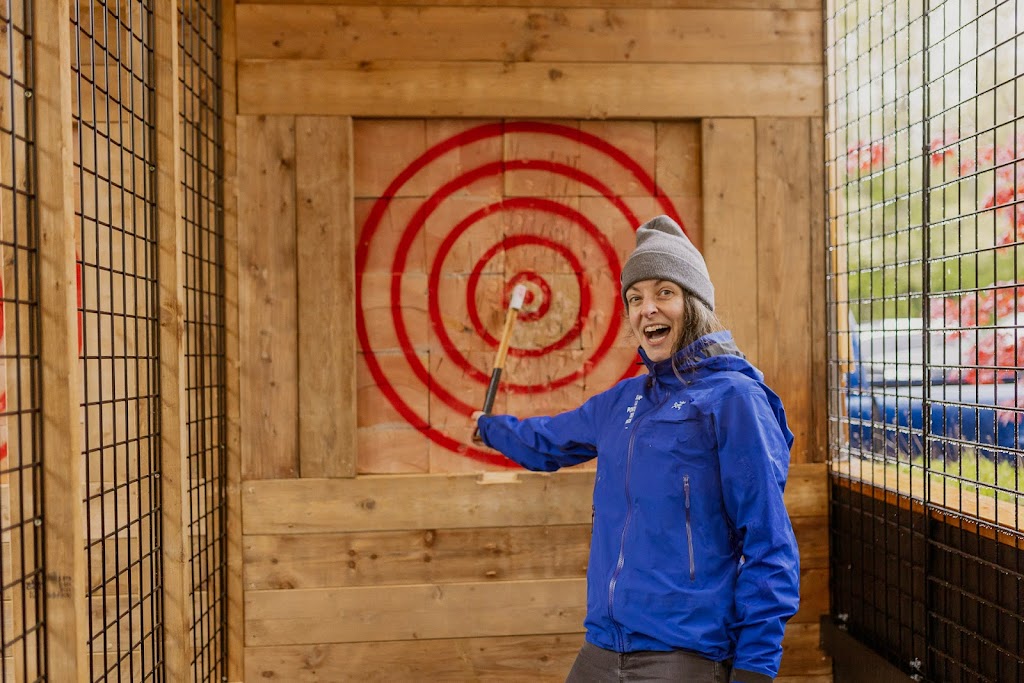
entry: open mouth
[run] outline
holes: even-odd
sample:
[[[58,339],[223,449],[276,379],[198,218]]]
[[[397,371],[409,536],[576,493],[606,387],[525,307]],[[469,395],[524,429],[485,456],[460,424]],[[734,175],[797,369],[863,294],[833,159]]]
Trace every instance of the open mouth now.
[[[658,324],[653,324],[645,327],[643,330],[644,335],[647,341],[653,343],[657,343],[662,341],[667,338],[671,330],[671,329],[668,325]]]

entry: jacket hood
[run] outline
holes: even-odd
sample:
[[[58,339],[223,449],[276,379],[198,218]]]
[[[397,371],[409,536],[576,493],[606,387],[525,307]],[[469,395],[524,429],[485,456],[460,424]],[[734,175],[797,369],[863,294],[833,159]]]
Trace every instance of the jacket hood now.
[[[720,372],[737,373],[753,381],[761,388],[788,443],[792,447],[793,435],[789,428],[781,399],[764,382],[763,373],[748,361],[736,345],[730,331],[722,331],[703,336],[675,354],[673,358],[652,363],[641,346],[638,351],[649,371],[648,388],[652,382],[670,391],[684,384],[691,385]]]

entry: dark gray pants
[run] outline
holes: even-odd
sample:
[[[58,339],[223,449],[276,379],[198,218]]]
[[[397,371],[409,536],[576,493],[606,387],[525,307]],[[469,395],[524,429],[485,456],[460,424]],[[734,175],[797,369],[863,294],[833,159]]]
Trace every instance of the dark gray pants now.
[[[578,655],[565,683],[615,683],[636,682],[725,683],[729,680],[730,670],[729,664],[716,662],[692,653],[677,650],[668,652],[644,651],[620,654],[585,642]]]

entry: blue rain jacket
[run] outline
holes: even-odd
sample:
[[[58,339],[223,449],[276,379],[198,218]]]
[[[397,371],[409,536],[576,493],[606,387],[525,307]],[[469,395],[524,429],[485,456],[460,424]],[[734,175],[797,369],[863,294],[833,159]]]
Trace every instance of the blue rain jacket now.
[[[717,661],[733,660],[733,680],[761,681],[778,675],[785,623],[799,608],[799,553],[783,497],[793,436],[779,397],[763,383],[763,375],[738,352],[728,331],[704,336],[677,354],[678,377],[667,360],[654,364],[639,350],[650,374],[627,379],[572,410],[555,416],[520,419],[505,415],[483,416],[478,422],[483,441],[529,470],[552,471],[597,458],[593,505],[593,528],[587,576],[586,640],[597,646],[619,652],[685,649]]]

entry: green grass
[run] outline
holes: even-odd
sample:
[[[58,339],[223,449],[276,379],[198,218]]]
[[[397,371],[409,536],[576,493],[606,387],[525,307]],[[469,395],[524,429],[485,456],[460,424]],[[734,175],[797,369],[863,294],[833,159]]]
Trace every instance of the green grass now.
[[[1020,469],[1012,462],[1004,460],[997,462],[987,457],[978,457],[972,450],[965,448],[961,456],[957,458],[930,457],[928,461],[929,478],[932,488],[952,484],[958,486],[963,493],[975,494],[1014,504],[1024,503],[1024,469]],[[886,467],[908,476],[913,472],[921,473],[926,465],[924,456],[920,456],[912,459],[909,463],[887,463]]]

